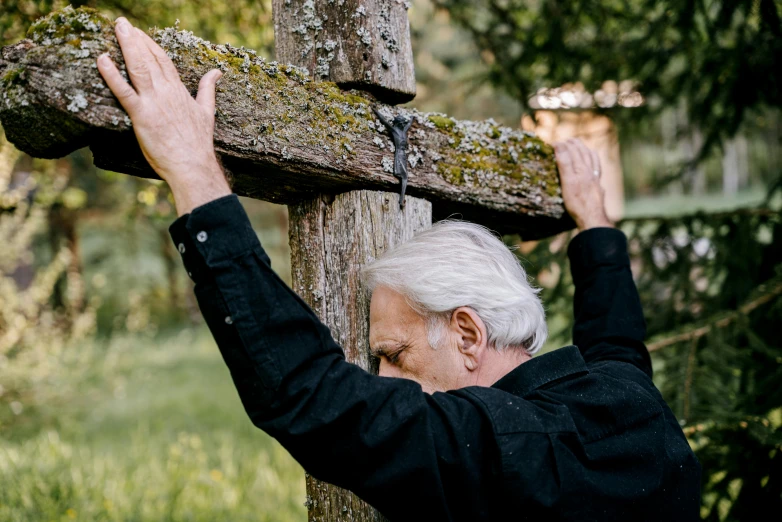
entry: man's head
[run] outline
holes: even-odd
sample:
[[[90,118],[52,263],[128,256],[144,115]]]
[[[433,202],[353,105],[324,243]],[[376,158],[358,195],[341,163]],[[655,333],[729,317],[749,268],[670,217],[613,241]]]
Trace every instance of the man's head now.
[[[411,240],[387,252],[364,268],[363,276],[372,293],[370,312],[370,348],[380,359],[380,375],[409,378],[420,383],[426,392],[443,391],[473,385],[489,386],[541,348],[547,336],[544,310],[537,294],[539,290],[531,286],[518,260],[501,241],[486,228],[472,223],[449,220],[436,223],[431,229],[418,234]]]

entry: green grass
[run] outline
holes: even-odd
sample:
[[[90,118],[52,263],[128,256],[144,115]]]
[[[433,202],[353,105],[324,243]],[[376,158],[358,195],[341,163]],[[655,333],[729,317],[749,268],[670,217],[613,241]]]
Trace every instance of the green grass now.
[[[25,408],[15,416],[6,402],[0,402],[0,513],[0,520],[27,521],[67,520],[102,521],[303,521],[306,517],[303,469],[272,439],[252,426],[242,407],[227,370],[207,329],[201,328],[149,338],[133,336],[115,338],[107,343],[91,342],[70,348],[20,400]]]

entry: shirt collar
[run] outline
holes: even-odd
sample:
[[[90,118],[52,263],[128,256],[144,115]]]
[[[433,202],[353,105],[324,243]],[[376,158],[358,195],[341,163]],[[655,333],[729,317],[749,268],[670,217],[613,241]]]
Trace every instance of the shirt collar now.
[[[574,345],[570,345],[531,359],[521,364],[491,386],[513,394],[522,397],[549,383],[567,376],[589,372],[585,362],[578,348]]]

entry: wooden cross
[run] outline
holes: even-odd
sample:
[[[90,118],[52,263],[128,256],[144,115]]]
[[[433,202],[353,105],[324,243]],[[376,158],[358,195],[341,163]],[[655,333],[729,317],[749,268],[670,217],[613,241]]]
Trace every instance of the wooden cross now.
[[[406,1],[388,0],[273,0],[277,62],[266,61],[251,50],[207,42],[186,31],[168,28],[153,31],[152,35],[174,62],[186,87],[195,95],[200,77],[215,66],[225,71],[216,93],[215,150],[233,179],[233,190],[240,195],[289,204],[293,287],[328,326],[349,360],[372,372],[368,346],[368,293],[359,280],[359,267],[439,219],[454,214],[505,232],[519,232],[526,240],[547,236],[574,226],[563,207],[552,149],[531,134],[499,126],[494,121],[471,122],[384,105],[410,100],[416,94]],[[0,120],[10,142],[34,157],[58,158],[86,145],[92,149],[96,167],[143,177],[157,177],[141,153],[128,118],[96,69],[96,57],[107,50],[124,75],[124,63],[114,33],[113,22],[93,9],[65,7],[36,22],[21,42],[3,47],[0,56]],[[310,521],[375,521],[383,518],[353,494],[307,476],[307,503]],[[400,209],[392,139],[374,110],[391,119],[398,114],[412,123],[407,135],[408,203]]]

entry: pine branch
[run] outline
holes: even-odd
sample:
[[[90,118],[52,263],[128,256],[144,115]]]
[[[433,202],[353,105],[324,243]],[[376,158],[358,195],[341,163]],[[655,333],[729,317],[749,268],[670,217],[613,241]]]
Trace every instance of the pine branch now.
[[[782,294],[782,282],[777,279],[776,282],[771,284],[765,283],[757,288],[757,292],[761,294],[757,297],[748,301],[735,311],[727,315],[715,320],[711,320],[706,324],[697,328],[693,328],[681,333],[660,339],[654,342],[647,344],[647,349],[651,352],[682,342],[695,340],[706,335],[714,329],[723,328],[733,323],[740,317],[747,315],[759,307],[774,300]]]
[[[685,421],[690,418],[691,393],[692,389],[698,342],[698,338],[693,338],[690,343],[690,348],[687,361],[686,375],[684,384],[683,399],[684,401],[681,418]]]

